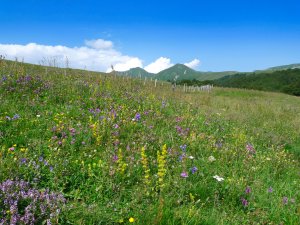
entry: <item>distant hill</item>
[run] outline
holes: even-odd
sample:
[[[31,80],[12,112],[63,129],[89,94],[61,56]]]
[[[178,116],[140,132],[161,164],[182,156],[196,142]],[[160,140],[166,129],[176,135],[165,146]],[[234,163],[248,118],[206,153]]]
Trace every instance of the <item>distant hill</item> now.
[[[273,67],[266,69],[269,70],[275,71],[280,70],[295,69],[300,69],[300,64],[288,64],[290,65],[285,65]]]
[[[148,77],[146,78],[154,77],[155,74],[147,72],[147,71],[139,67],[135,67],[137,68],[131,68],[130,70],[123,72],[117,72],[118,75],[122,76],[137,77],[135,78],[141,77],[143,78]]]
[[[227,87],[242,88],[259,90],[266,91],[281,92],[298,96],[300,96],[300,69],[287,69],[283,70],[271,72],[267,71],[266,72],[242,73],[230,76],[226,76],[219,79],[213,81],[214,84],[218,86]]]
[[[300,65],[299,63],[297,64],[292,64],[279,66],[273,67],[268,68],[264,70],[257,70],[253,72],[271,72],[283,70],[294,69],[300,69]]]

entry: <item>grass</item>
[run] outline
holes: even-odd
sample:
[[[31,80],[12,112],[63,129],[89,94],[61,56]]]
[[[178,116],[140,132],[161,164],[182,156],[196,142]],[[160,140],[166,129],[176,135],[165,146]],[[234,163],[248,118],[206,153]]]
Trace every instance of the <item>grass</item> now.
[[[48,70],[47,77],[43,67],[27,65],[16,63],[13,68],[7,64],[0,69],[5,77],[0,78],[0,182],[10,179],[19,179],[26,180],[33,186],[40,190],[47,188],[64,196],[67,200],[58,220],[52,223],[69,224],[184,224],[300,224],[299,161],[300,103],[299,98],[282,94],[236,89],[215,88],[211,93],[202,92],[184,93],[180,86],[173,92],[170,83],[160,83],[155,89],[154,82],[143,85],[143,81],[114,77],[107,75],[69,69],[66,76],[61,69]],[[31,77],[25,77],[26,70],[31,72]],[[225,180],[219,181],[213,177],[217,175]]]

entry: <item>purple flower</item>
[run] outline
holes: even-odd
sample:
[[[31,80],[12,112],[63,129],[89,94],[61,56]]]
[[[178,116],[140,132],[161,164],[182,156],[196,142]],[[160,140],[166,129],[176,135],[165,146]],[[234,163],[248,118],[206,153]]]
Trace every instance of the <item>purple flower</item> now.
[[[118,159],[118,156],[116,155],[113,156],[113,160],[115,163]]]
[[[185,143],[184,145],[180,145],[181,150],[185,152],[187,147],[187,145]]]
[[[249,143],[246,145],[246,151],[247,149],[248,153],[253,155],[257,152],[256,151],[253,146]]]
[[[245,192],[246,194],[250,194],[251,193],[251,189],[248,185],[245,190]]]
[[[136,121],[138,121],[142,118],[141,117],[140,113],[136,113],[135,118]]]
[[[179,157],[179,161],[182,162],[186,155],[185,154],[186,153],[181,154]]]
[[[192,174],[193,174],[198,171],[198,168],[195,166],[191,168],[191,170]]]
[[[288,203],[288,199],[285,195],[285,198],[284,196],[282,201],[284,205],[287,205]]]
[[[186,178],[188,177],[188,173],[186,172],[182,172],[181,175],[181,177]]]
[[[12,119],[12,120],[16,120],[20,118],[20,115],[16,114],[15,114]]]
[[[249,203],[245,198],[241,198],[242,205],[245,207],[247,207]]]
[[[268,190],[269,193],[272,193],[273,192],[273,188],[271,187],[269,187]]]

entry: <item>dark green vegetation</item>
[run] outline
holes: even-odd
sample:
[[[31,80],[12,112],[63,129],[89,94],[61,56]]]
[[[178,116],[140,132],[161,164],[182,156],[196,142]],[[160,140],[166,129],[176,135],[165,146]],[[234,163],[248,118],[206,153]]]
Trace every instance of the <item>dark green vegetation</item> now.
[[[279,66],[273,67],[271,67],[265,70],[260,70],[254,72],[266,72],[270,71],[269,72],[281,70],[294,69],[300,69],[300,65],[299,63],[297,64],[292,64]]]
[[[288,69],[284,70],[271,72],[268,72],[242,73],[223,77],[219,79],[213,80],[207,80],[203,81],[197,80],[182,80],[176,83],[180,85],[186,84],[190,86],[199,86],[203,85],[210,84],[221,87],[227,87],[249,89],[264,91],[279,92],[297,96],[300,96],[300,69]]]
[[[0,183],[9,179],[21,179],[27,181],[39,191],[47,188],[56,193],[60,193],[68,200],[56,222],[63,224],[173,224],[300,224],[300,191],[299,161],[300,105],[299,98],[278,93],[271,93],[249,90],[216,88],[210,93],[205,92],[183,93],[181,86],[172,91],[171,84],[158,82],[157,87],[150,80],[144,85],[143,81],[78,70],[51,68],[47,68],[26,64],[1,62],[0,93]],[[0,212],[9,218],[12,212]]]

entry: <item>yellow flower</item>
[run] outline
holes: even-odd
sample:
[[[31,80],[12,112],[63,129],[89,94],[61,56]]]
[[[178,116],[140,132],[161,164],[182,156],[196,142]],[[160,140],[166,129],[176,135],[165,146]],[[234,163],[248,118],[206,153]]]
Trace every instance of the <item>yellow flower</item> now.
[[[130,223],[132,223],[136,220],[132,217],[130,217],[129,220]]]

